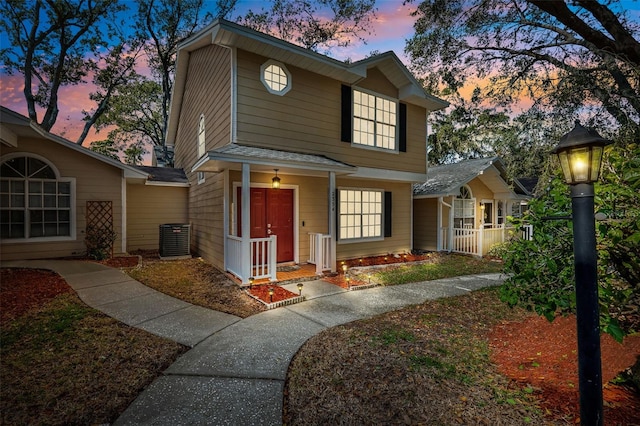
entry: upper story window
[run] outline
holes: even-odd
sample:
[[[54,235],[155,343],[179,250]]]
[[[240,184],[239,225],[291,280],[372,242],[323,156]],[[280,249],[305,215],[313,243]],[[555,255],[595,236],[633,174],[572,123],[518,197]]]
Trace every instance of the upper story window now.
[[[275,61],[269,60],[261,66],[261,80],[262,82],[270,93],[283,96],[291,89],[291,76],[285,65]]]
[[[43,159],[30,155],[18,155],[9,157],[0,164],[0,238],[4,240],[28,240],[66,237],[70,239],[74,235],[73,210],[74,183],[72,178],[60,178],[55,168]]]
[[[356,89],[353,89],[353,143],[373,147],[391,150],[397,150],[397,128],[398,116],[397,112],[398,106],[397,102],[391,99]]]
[[[198,129],[197,150],[198,148],[198,158],[201,158],[205,153],[206,148],[205,127],[205,120],[204,115],[201,115],[199,120]]]

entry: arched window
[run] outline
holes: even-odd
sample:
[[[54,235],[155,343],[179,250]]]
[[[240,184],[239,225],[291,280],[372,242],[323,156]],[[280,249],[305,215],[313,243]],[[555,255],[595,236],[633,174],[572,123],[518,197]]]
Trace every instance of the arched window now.
[[[471,190],[468,186],[465,185],[460,188],[459,193],[454,200],[454,228],[474,228],[475,224],[475,199],[473,198]]]
[[[43,158],[29,154],[13,154],[2,159],[0,166],[0,238],[4,240],[30,240],[35,239],[65,237],[69,238],[74,236],[73,211],[74,185],[73,179],[61,178],[57,170]]]

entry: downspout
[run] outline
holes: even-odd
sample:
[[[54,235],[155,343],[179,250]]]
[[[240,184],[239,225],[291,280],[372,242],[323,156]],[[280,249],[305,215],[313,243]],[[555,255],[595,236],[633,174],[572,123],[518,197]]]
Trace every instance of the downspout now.
[[[336,272],[336,248],[337,242],[336,219],[336,177],[335,172],[331,171],[329,174],[329,187],[328,202],[329,208],[328,229],[331,237],[330,242],[330,260],[331,272]]]
[[[127,195],[127,186],[126,179],[124,175],[125,171],[122,171],[121,188],[121,249],[121,253],[127,253],[127,205],[126,201]]]

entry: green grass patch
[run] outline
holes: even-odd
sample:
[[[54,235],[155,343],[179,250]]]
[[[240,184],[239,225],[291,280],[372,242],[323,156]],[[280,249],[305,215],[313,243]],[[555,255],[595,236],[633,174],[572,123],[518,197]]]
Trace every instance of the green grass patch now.
[[[384,285],[394,285],[433,280],[473,274],[490,273],[502,272],[502,264],[483,259],[460,255],[452,254],[439,257],[432,262],[428,263],[393,266],[373,274],[376,281]]]

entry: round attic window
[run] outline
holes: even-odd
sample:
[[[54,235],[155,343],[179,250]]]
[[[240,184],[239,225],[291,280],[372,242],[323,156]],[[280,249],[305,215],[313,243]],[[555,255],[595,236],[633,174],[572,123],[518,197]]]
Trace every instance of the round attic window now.
[[[261,66],[261,80],[269,92],[273,94],[282,95],[286,94],[291,88],[291,75],[284,65],[275,61],[269,60]]]

